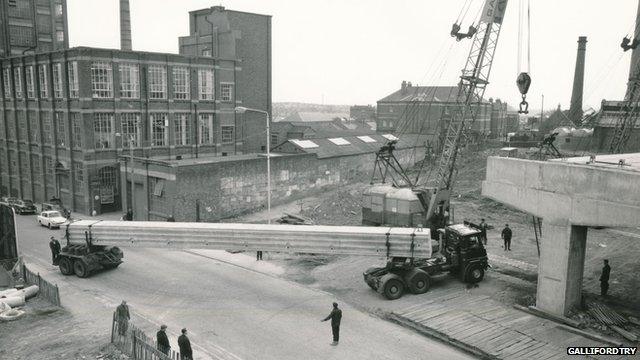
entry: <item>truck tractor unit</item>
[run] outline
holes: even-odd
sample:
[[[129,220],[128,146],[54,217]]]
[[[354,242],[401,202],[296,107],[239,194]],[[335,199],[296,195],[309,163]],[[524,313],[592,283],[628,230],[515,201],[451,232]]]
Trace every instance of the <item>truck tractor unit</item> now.
[[[448,272],[458,277],[464,282],[473,283],[479,282],[483,279],[485,270],[489,267],[485,248],[480,240],[480,231],[470,223],[451,225],[438,230],[438,244],[434,246],[433,254],[430,258],[422,259],[416,259],[404,257],[391,257],[385,267],[370,268],[363,273],[365,283],[388,299],[392,300],[400,298],[407,291],[417,295],[429,291],[432,277],[444,273]]]
[[[86,244],[72,244],[67,241],[67,245],[62,248],[60,253],[56,260],[58,266],[63,275],[70,275],[74,274],[82,279],[88,277],[94,272],[105,269],[112,269],[118,267],[123,261],[123,253],[121,249],[115,246],[97,245],[92,244],[89,236],[87,235],[86,240]]]

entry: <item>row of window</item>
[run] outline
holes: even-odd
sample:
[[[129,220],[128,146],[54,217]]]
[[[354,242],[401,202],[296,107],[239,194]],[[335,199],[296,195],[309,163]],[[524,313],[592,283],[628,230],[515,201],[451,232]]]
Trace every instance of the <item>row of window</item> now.
[[[198,145],[215,144],[217,138],[214,125],[214,114],[205,113],[199,114],[197,124],[193,124],[189,113],[149,113],[149,142],[151,147],[160,147],[170,145],[192,145],[196,140]],[[94,148],[99,149],[114,149],[116,136],[114,120],[114,113],[95,113],[93,122]],[[123,148],[141,146],[142,133],[141,118],[139,113],[123,113],[118,115],[120,125]],[[229,144],[234,142],[234,126],[220,126],[220,138],[222,144]],[[170,143],[169,135],[170,125],[173,130],[174,136]]]
[[[9,157],[8,168],[3,168],[2,171],[14,175],[18,174],[24,179],[28,178],[29,168],[31,169],[33,183],[40,183],[40,178],[43,174],[41,168],[41,160],[44,159],[44,174],[51,178],[55,173],[55,160],[50,157],[46,157],[42,158],[37,155],[32,155],[30,161],[30,167],[27,166],[27,155],[21,151],[18,155],[15,150],[9,150],[7,153]],[[83,187],[85,178],[84,173],[84,163],[74,161],[72,170],[73,172],[74,184],[76,191],[80,191]],[[5,150],[0,150],[0,163],[6,163],[5,154]],[[105,178],[115,180],[115,177],[109,172]],[[67,174],[63,173],[59,179],[61,180],[65,179]],[[100,176],[101,184],[104,180],[101,172]],[[65,185],[63,188],[67,188]]]
[[[54,98],[63,98],[63,72],[61,63],[53,63],[50,68],[48,64],[41,64],[37,66],[31,65],[25,67],[25,83],[26,97],[30,99],[34,99],[39,91],[39,98],[49,98],[50,90]],[[23,98],[23,94],[22,67],[15,67],[13,70],[13,83],[11,71],[8,67],[3,69],[3,88],[5,98],[11,98],[12,94],[19,99]],[[70,98],[79,98],[78,65],[76,61],[68,62],[67,71],[69,94]],[[48,82],[48,73],[51,68],[53,85],[50,89]],[[12,84],[14,91],[12,93]],[[37,89],[36,86],[36,78],[37,80]]]
[[[25,113],[20,110],[17,114],[17,130],[12,123],[8,123],[6,127],[6,135],[4,124],[0,124],[0,139],[17,139],[20,141],[36,144],[52,145],[54,133],[53,129],[55,129],[55,138],[57,146],[67,148],[71,145],[75,149],[82,149],[82,123],[81,114],[73,112],[69,114],[69,120],[71,124],[71,139],[68,139],[65,123],[64,112],[55,112],[52,119],[52,113],[48,112],[40,112],[40,119],[36,118],[36,111],[28,111],[28,119],[25,119]],[[27,121],[29,126],[27,135]]]
[[[57,147],[81,149],[83,144],[82,123],[81,113],[69,112],[69,120],[71,124],[70,140],[67,135],[67,129],[63,112],[56,112],[52,114],[48,112],[40,112],[40,120],[36,116],[35,111],[28,111],[28,135],[24,112],[18,112],[18,129],[12,124],[7,124],[5,133],[5,126],[0,126],[0,139],[16,139],[35,144],[53,145],[54,136]],[[150,113],[149,118],[150,145],[154,147],[166,146],[170,144],[176,145],[190,145],[195,143],[197,133],[197,145],[215,144],[217,138],[214,125],[214,114],[208,113],[202,113],[198,115],[198,123],[194,124],[189,113],[177,113],[173,114],[163,113]],[[114,113],[95,113],[93,122],[94,144],[95,149],[108,149],[115,148],[115,134]],[[136,147],[141,146],[142,133],[141,118],[139,113],[123,113],[118,115],[120,124],[123,147]],[[221,126],[220,140],[224,144],[234,143],[234,126]],[[174,134],[171,144],[169,140],[169,125],[173,130]]]
[[[94,61],[91,67],[92,93],[94,98],[113,98],[114,94],[112,63],[103,61]],[[120,98],[136,99],[140,98],[140,74],[139,65],[134,63],[120,63],[118,67],[120,82]],[[149,65],[147,69],[147,83],[149,99],[167,99],[167,67],[160,65]],[[191,100],[191,82],[189,68],[176,66],[171,68],[174,100]],[[214,73],[213,69],[198,69],[197,74],[198,88],[198,99],[211,101],[215,99]],[[233,83],[220,83],[220,100],[226,102],[233,102]]]
[[[92,98],[114,98],[113,71],[111,63],[99,61],[91,63]],[[31,65],[25,67],[26,97],[33,100],[39,91],[40,98],[48,98],[50,89],[48,85],[48,73],[49,65],[41,64],[37,66]],[[138,64],[130,63],[123,63],[118,66],[120,80],[119,89],[120,97],[126,99],[140,99],[140,72]],[[148,95],[150,99],[167,99],[167,67],[159,65],[152,65],[147,67],[147,75]],[[175,100],[191,100],[191,82],[189,69],[185,67],[172,67],[173,95]],[[23,92],[22,67],[15,67],[12,74],[9,68],[3,69],[3,86],[5,98],[11,98],[13,93],[17,99],[23,98]],[[199,100],[210,101],[215,99],[214,73],[212,69],[199,69],[197,75]],[[51,89],[53,97],[59,99],[64,97],[63,82],[63,72],[61,63],[52,63],[51,68],[53,83]],[[67,67],[69,98],[79,98],[79,89],[78,66],[77,61],[70,61]],[[234,83],[220,83],[220,100],[224,102],[233,102],[234,96]],[[36,77],[38,87],[36,88]]]

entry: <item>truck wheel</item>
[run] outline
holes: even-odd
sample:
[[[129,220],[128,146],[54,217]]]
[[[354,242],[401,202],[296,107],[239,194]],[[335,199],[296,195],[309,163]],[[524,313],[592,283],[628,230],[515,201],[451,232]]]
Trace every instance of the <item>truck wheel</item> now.
[[[405,286],[402,280],[398,275],[392,274],[386,274],[381,280],[380,290],[385,297],[390,300],[394,300],[399,298],[403,296]]]
[[[477,283],[483,280],[484,274],[484,270],[481,266],[477,265],[473,265],[468,268],[466,273],[465,276],[465,281],[469,283]]]
[[[414,294],[421,294],[425,293],[429,290],[430,286],[430,278],[428,274],[424,271],[420,269],[412,269],[405,277],[405,281],[410,291]]]
[[[73,268],[75,275],[79,277],[80,278],[84,278],[88,277],[89,273],[87,266],[83,260],[79,259],[75,261],[74,260]]]
[[[72,275],[74,271],[73,264],[72,260],[66,257],[62,257],[59,261],[59,268],[62,274],[65,275]]]

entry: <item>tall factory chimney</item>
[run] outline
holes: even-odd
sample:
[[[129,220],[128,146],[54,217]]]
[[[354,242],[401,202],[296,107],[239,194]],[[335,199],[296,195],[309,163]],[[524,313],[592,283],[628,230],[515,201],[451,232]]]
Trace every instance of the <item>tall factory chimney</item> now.
[[[629,73],[629,78],[627,86],[627,91],[625,96],[625,100],[630,100],[629,98],[632,93],[632,89],[637,86],[640,86],[640,70],[638,67],[640,59],[640,46],[638,46],[632,50],[631,61]],[[633,41],[640,40],[640,0],[638,6],[635,29],[634,37]]]
[[[132,50],[131,31],[130,13],[129,6],[129,0],[120,0],[120,40],[121,50]]]
[[[575,124],[579,123],[582,117],[583,113],[582,109],[583,97],[584,78],[585,56],[587,39],[586,36],[580,36],[578,40],[578,45],[576,62],[572,94],[569,113],[569,119]]]

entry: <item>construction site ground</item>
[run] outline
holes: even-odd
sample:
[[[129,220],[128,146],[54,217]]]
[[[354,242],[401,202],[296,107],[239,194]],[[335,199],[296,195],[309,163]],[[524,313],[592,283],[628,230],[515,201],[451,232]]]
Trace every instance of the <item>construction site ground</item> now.
[[[498,155],[498,149],[486,149],[465,155],[458,163],[459,170],[453,201],[455,223],[467,220],[478,223],[482,217],[494,228],[488,232],[487,251],[492,268],[478,287],[469,289],[466,285],[448,275],[438,278],[428,293],[423,295],[407,295],[396,301],[381,301],[382,297],[365,285],[361,273],[371,266],[384,266],[385,259],[373,259],[354,256],[334,257],[321,256],[313,257],[299,257],[282,254],[265,254],[265,259],[284,268],[285,272],[282,276],[332,293],[351,304],[381,315],[402,311],[406,308],[453,290],[497,302],[508,307],[517,304],[527,306],[535,304],[538,256],[536,241],[531,216],[481,197],[481,182],[485,177],[487,156]],[[640,305],[637,301],[640,291],[638,276],[640,269],[636,254],[640,251],[640,229],[597,229],[589,228],[583,287],[586,300],[603,302],[623,315],[640,317]],[[300,199],[272,208],[272,218],[277,218],[286,213],[304,216],[321,225],[361,225],[361,194],[369,184],[364,182],[337,188],[312,197]],[[569,316],[583,323],[587,330],[615,338],[628,343],[621,336],[597,321],[584,311],[577,309]],[[612,268],[609,295],[605,300],[600,297],[599,277],[604,258],[609,259]],[[500,232],[507,222],[514,232],[510,251],[503,250]],[[239,222],[266,222],[267,216],[265,210],[233,219]],[[627,329],[640,336],[640,327],[629,325]]]

